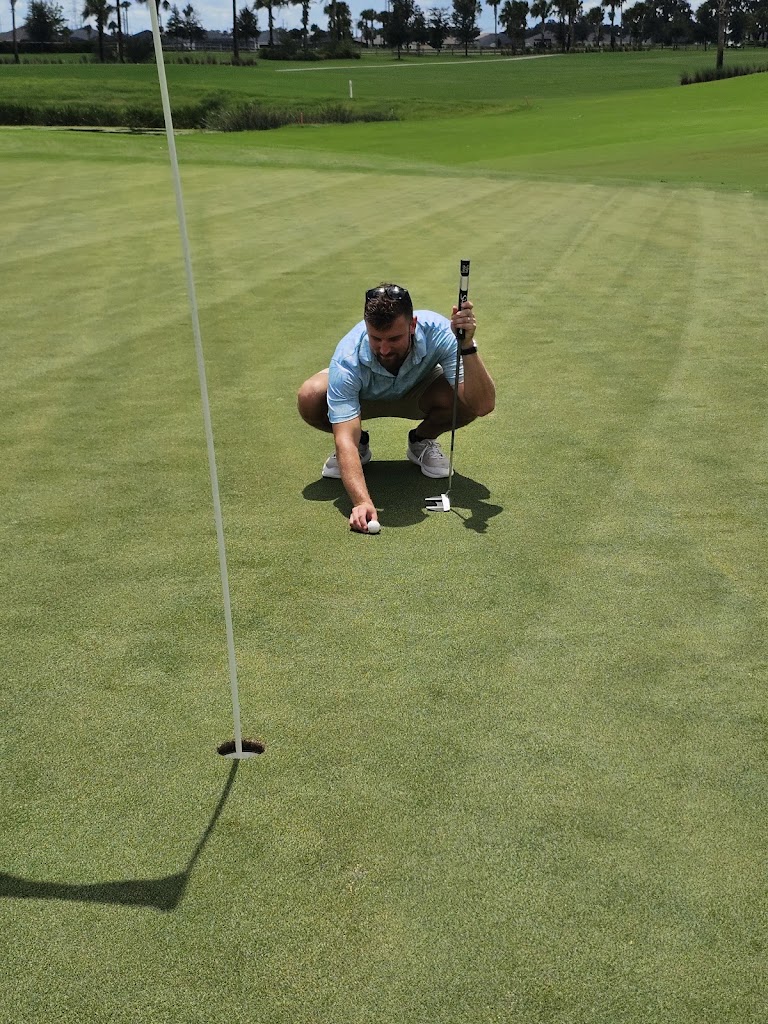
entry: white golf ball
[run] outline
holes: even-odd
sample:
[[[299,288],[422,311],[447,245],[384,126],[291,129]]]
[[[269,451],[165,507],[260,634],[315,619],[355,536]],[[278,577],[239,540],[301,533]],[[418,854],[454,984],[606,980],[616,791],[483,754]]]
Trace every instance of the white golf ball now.
[[[370,520],[368,523],[368,534],[378,534],[381,529],[380,523],[376,520]]]

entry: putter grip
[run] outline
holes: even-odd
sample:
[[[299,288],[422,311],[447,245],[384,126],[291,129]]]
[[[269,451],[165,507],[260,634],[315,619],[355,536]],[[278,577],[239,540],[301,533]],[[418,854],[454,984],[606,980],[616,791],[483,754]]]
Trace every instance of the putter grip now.
[[[468,294],[470,264],[470,260],[460,260],[460,280],[458,302],[458,308],[461,309],[463,302],[467,300]],[[465,339],[465,329],[459,328],[457,332],[457,338],[460,343]]]

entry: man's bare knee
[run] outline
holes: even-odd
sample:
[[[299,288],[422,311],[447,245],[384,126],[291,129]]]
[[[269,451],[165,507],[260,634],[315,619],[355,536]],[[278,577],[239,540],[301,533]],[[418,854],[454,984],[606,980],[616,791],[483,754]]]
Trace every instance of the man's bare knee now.
[[[300,415],[307,422],[311,422],[312,413],[317,404],[315,388],[310,380],[303,383],[297,394],[297,407]]]
[[[297,405],[299,413],[304,421],[315,428],[327,431],[331,429],[327,413],[327,376],[322,373],[314,376],[303,383],[297,394]]]

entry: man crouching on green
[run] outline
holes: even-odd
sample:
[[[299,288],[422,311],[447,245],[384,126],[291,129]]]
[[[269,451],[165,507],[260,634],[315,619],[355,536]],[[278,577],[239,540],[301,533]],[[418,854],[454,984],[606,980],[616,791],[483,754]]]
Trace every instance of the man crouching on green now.
[[[299,414],[311,426],[334,435],[335,451],[323,464],[322,476],[341,480],[353,504],[349,521],[352,531],[367,532],[369,521],[379,518],[366,485],[363,467],[372,459],[368,431],[362,429],[362,421],[382,417],[395,417],[422,421],[409,432],[406,456],[428,477],[435,479],[448,477],[449,462],[435,439],[451,428],[457,355],[457,330],[464,330],[458,386],[457,429],[494,410],[495,386],[480,356],[475,339],[476,321],[472,302],[453,307],[451,320],[430,310],[414,310],[409,291],[395,284],[382,284],[365,292],[364,317],[338,344],[328,369],[321,370],[304,383],[298,393]]]

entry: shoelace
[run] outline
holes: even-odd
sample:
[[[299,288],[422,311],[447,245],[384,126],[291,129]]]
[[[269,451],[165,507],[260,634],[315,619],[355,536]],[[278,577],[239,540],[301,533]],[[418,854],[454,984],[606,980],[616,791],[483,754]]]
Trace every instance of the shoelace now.
[[[419,458],[422,460],[426,457],[434,454],[441,458],[445,458],[437,441],[433,439],[425,439],[422,443],[424,446]]]

